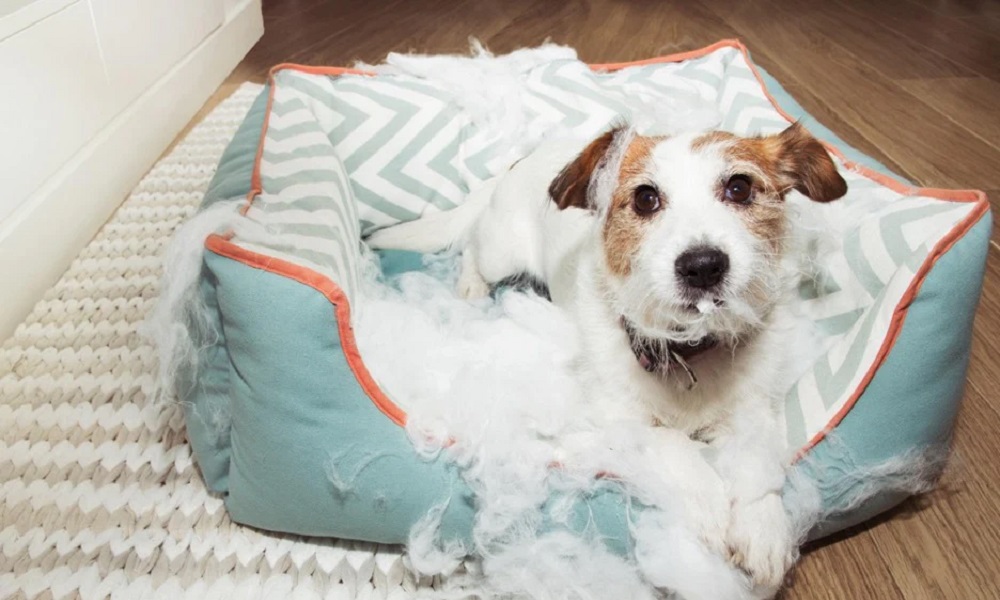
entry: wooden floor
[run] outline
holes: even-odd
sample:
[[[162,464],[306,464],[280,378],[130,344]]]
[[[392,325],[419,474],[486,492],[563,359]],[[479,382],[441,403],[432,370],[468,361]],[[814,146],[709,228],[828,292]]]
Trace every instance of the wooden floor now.
[[[985,189],[997,207],[1000,189],[1000,1],[964,0],[699,0],[597,1],[509,0],[264,0],[266,34],[207,106],[205,111],[243,81],[262,81],[269,67],[280,62],[346,66],[356,60],[378,62],[388,51],[464,52],[473,34],[498,54],[549,40],[575,47],[587,62],[627,61],[701,47],[723,38],[742,38],[757,61],[772,73],[814,115],[851,144],[923,186]],[[994,230],[986,282],[977,320],[969,381],[957,432],[955,463],[942,490],[906,504],[877,523],[808,550],[783,599],[1000,599],[1000,247]]]

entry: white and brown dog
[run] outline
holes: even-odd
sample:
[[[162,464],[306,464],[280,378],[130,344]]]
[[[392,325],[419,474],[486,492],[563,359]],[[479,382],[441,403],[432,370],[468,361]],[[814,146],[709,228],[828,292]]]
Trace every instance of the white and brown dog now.
[[[847,187],[823,145],[797,124],[774,136],[742,138],[725,132],[691,133],[668,137],[643,137],[627,127],[615,127],[588,144],[548,143],[478,190],[460,208],[376,232],[367,242],[374,247],[437,251],[453,245],[463,249],[460,293],[467,297],[486,296],[492,285],[524,275],[545,285],[553,301],[573,314],[578,324],[582,349],[580,373],[594,398],[603,398],[609,419],[630,413],[724,449],[728,443],[735,457],[726,462],[732,514],[719,545],[763,587],[777,587],[795,552],[780,499],[784,466],[770,452],[747,452],[747,436],[780,436],[779,431],[747,431],[738,414],[774,415],[781,395],[778,356],[788,351],[781,318],[788,291],[786,195],[793,189],[820,203],[844,196]]]

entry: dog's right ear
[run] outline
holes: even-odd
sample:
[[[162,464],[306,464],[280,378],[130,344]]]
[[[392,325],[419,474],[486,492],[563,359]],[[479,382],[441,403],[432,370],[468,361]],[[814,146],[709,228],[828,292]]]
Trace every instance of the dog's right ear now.
[[[549,195],[560,209],[565,209],[572,206],[589,210],[595,209],[590,200],[588,191],[594,171],[598,168],[605,159],[616,138],[624,131],[626,127],[616,127],[601,135],[593,141],[582,151],[580,155],[565,167],[550,184]]]

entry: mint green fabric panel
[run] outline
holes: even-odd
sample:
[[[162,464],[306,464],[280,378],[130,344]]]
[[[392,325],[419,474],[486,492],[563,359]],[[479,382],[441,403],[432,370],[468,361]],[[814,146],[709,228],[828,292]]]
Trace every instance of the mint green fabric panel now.
[[[265,85],[260,94],[255,100],[232,140],[225,150],[220,160],[217,170],[210,183],[201,205],[202,210],[219,201],[237,198],[246,196],[250,192],[252,175],[261,133],[267,113],[267,102],[270,89],[270,85]]]
[[[401,543],[412,525],[433,507],[448,502],[442,523],[446,532],[467,532],[473,515],[470,498],[454,469],[443,463],[420,461],[402,429],[383,415],[360,388],[344,358],[332,304],[316,289],[208,252],[205,262],[218,282],[217,293],[226,344],[230,351],[231,457],[226,505],[235,521],[270,530],[390,543]]]
[[[379,257],[381,270],[384,276],[389,277],[407,272],[416,271],[422,271],[426,268],[423,259],[425,255],[415,252],[399,250],[378,250],[377,253]]]
[[[229,354],[223,338],[208,331],[197,341],[200,348],[197,377],[192,372],[185,370],[178,379],[177,387],[178,395],[184,407],[188,438],[193,448],[200,470],[208,488],[215,493],[225,493],[228,489],[228,476],[230,457],[229,419],[230,415],[229,380]],[[221,317],[218,312],[215,291],[214,279],[208,269],[203,269],[203,277],[200,283],[200,292],[208,310],[208,319],[214,332],[221,332]]]
[[[566,521],[555,521],[551,516],[551,511],[562,498],[555,495],[543,508],[545,515],[543,530],[548,531],[567,530],[584,538],[601,542],[609,551],[622,556],[629,556],[633,554],[634,544],[628,519],[636,518],[643,507],[636,501],[629,501],[619,486],[609,484],[598,487],[582,497],[574,504]]]
[[[832,441],[824,440],[811,451],[805,468],[821,479],[824,468],[833,474],[850,465],[867,466],[874,465],[911,450],[947,442],[951,435],[963,393],[969,357],[974,315],[980,296],[992,224],[991,214],[987,213],[931,270],[911,306],[896,344],[860,399],[834,431]],[[905,500],[905,495],[883,494],[849,513],[823,524],[811,534],[814,539],[862,522]],[[825,508],[830,511],[849,504],[856,489],[829,489],[824,495]]]

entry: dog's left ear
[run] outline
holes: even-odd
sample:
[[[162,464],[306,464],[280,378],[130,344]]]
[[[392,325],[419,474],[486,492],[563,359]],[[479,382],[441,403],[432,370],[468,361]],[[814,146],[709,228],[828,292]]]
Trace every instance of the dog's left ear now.
[[[782,173],[791,179],[794,188],[816,202],[828,202],[842,197],[847,191],[847,183],[840,174],[825,147],[804,128],[800,123],[796,122],[776,136],[779,147],[779,162]]]
[[[552,199],[561,210],[572,206],[589,210],[595,209],[591,202],[589,189],[594,171],[598,168],[605,159],[616,138],[625,131],[625,127],[616,127],[601,135],[593,141],[582,151],[580,155],[567,165],[550,184],[549,193]]]

